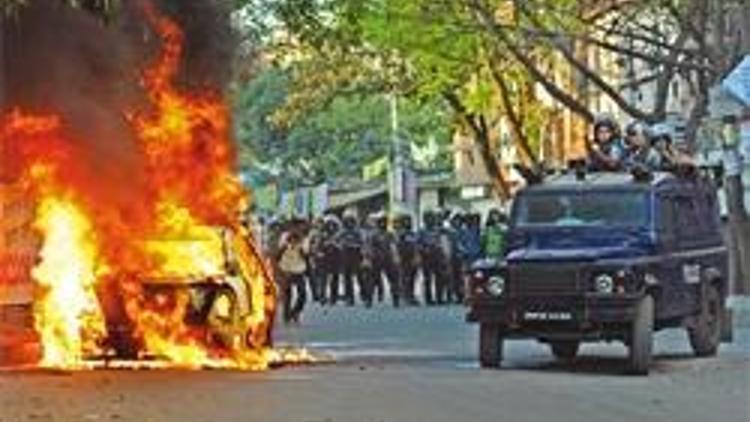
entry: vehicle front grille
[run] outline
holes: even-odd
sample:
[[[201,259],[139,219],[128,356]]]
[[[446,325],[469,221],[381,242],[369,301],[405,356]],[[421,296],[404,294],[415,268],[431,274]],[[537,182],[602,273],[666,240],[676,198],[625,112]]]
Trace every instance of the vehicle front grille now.
[[[525,263],[510,267],[511,289],[513,293],[518,295],[539,294],[546,294],[550,293],[559,294],[573,294],[579,292],[580,267],[567,265],[553,264]]]

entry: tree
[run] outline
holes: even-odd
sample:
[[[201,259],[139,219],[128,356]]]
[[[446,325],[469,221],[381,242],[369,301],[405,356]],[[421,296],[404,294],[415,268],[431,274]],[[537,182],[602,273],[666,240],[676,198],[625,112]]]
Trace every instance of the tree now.
[[[300,66],[314,71],[297,73],[294,78],[295,93],[290,99],[291,108],[324,102],[337,94],[355,92],[385,92],[432,103],[443,102],[452,108],[456,124],[471,132],[480,146],[491,174],[498,176],[498,190],[507,192],[497,158],[498,126],[504,115],[497,110],[503,108],[524,111],[514,113],[514,140],[520,143],[526,159],[536,162],[536,155],[530,146],[528,133],[534,133],[541,121],[539,109],[529,100],[522,108],[520,102],[529,90],[517,89],[526,85],[524,74],[517,72],[495,72],[495,78],[490,77],[493,58],[487,54],[483,35],[465,24],[470,19],[469,10],[460,3],[398,0],[390,1],[368,1],[334,0],[325,2],[280,2],[274,9],[283,29],[276,32],[288,35],[271,47],[277,54],[291,46],[291,54]],[[499,79],[503,83],[503,102],[494,101]],[[507,81],[509,75],[515,75],[517,80]]]
[[[314,108],[307,107],[303,115],[286,109],[292,81],[288,71],[270,67],[236,89],[235,110],[238,138],[243,155],[243,166],[261,178],[276,180],[286,185],[313,184],[344,177],[355,178],[361,174],[363,166],[377,159],[390,156],[391,148],[390,107],[384,95],[352,93],[346,96],[339,95]],[[401,103],[401,137],[417,145],[422,145],[434,139],[443,144],[450,140],[448,116],[438,105],[406,100]],[[438,168],[446,168],[446,154],[432,163]]]

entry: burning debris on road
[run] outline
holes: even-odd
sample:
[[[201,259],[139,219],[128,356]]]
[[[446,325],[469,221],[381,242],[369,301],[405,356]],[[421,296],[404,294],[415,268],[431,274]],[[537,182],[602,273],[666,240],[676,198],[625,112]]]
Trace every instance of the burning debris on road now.
[[[238,222],[240,213],[247,207],[248,197],[235,176],[229,113],[218,78],[208,78],[205,64],[211,61],[191,53],[197,80],[192,80],[184,61],[191,38],[178,23],[183,20],[193,27],[204,10],[192,10],[193,16],[182,16],[180,2],[133,2],[122,9],[124,25],[106,26],[86,14],[51,1],[36,0],[23,10],[4,40],[9,91],[0,113],[3,180],[33,204],[33,217],[27,230],[36,234],[38,260],[27,273],[33,283],[33,326],[41,346],[40,367],[80,370],[96,366],[88,360],[97,357],[130,359],[121,365],[135,368],[154,356],[170,367],[263,369],[282,360],[311,360],[306,353],[273,351],[271,338],[276,296],[274,283],[246,228]],[[74,54],[67,58],[58,58],[55,48]],[[3,255],[12,254],[12,246],[4,245]],[[52,34],[60,35],[59,42],[50,44]],[[208,21],[221,26],[221,18]]]

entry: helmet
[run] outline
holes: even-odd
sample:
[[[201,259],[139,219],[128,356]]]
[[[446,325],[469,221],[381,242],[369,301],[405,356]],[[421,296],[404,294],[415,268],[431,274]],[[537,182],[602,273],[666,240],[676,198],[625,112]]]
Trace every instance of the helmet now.
[[[649,137],[652,144],[658,141],[662,140],[666,140],[671,145],[673,138],[673,132],[672,128],[669,124],[665,123],[659,123],[652,126],[649,131]]]
[[[423,222],[424,226],[429,228],[432,227],[437,224],[438,220],[438,214],[433,210],[427,210],[423,212]]]
[[[605,114],[606,115],[601,115],[596,118],[594,122],[594,129],[595,131],[602,127],[609,128],[612,132],[617,133],[619,132],[619,126],[613,117]]]
[[[387,214],[382,210],[371,214],[368,218],[372,223],[376,227],[384,228],[387,227],[388,221]]]
[[[649,131],[647,126],[644,122],[637,120],[631,122],[626,126],[625,130],[625,134],[629,136],[647,136]]]
[[[342,219],[350,218],[357,219],[357,214],[358,214],[356,209],[350,207],[345,210],[342,216],[344,218]]]
[[[323,218],[323,225],[324,229],[328,232],[336,232],[339,228],[341,224],[339,220],[335,215],[331,214],[326,214]]]
[[[413,220],[411,215],[407,214],[403,213],[405,214],[400,214],[396,216],[396,224],[397,228],[404,230],[412,230],[413,226]]]

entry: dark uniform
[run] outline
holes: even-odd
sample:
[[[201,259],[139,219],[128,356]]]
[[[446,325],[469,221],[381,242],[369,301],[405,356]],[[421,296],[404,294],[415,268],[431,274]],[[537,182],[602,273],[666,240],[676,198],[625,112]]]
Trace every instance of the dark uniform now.
[[[361,268],[363,241],[362,233],[357,224],[357,220],[355,216],[345,214],[343,220],[343,227],[337,237],[337,243],[340,253],[337,262],[344,284],[344,298],[349,306],[353,306],[355,302],[354,293],[354,286],[355,278],[358,278]],[[334,279],[331,288],[331,303],[336,304],[339,298],[340,293],[339,288],[339,277]]]
[[[314,301],[320,303],[324,303],[325,291],[325,278],[326,274],[325,269],[325,251],[324,247],[325,233],[324,221],[320,220],[316,220],[309,235],[309,258],[310,268],[309,272],[310,288]]]
[[[415,286],[419,265],[419,239],[417,233],[414,232],[412,218],[408,215],[402,215],[397,219],[396,226],[396,234],[397,248],[400,260],[401,276],[401,288],[403,300],[410,305],[419,305],[415,295]]]
[[[449,272],[450,276],[448,288],[448,300],[463,303],[463,263],[466,257],[465,240],[464,238],[466,225],[465,216],[458,214],[454,214],[450,219],[450,227],[443,229],[443,234],[446,238],[444,243],[446,249],[446,254],[449,258]]]
[[[388,230],[388,221],[385,214],[380,214],[374,220],[375,226],[371,238],[373,263],[372,261],[372,274],[371,281],[373,286],[382,283],[382,276],[385,275],[389,285],[393,306],[396,307],[400,306],[402,293],[401,282],[401,277],[399,269],[400,260],[397,248],[397,240],[395,235]]]
[[[362,255],[359,278],[360,282],[360,300],[368,307],[372,306],[374,290],[378,289],[373,282],[373,244],[374,224],[369,218],[361,228],[363,242]],[[381,301],[382,299],[382,284],[381,282],[380,289]]]
[[[333,297],[334,287],[338,290],[338,284],[339,272],[337,268],[340,254],[338,242],[338,238],[340,227],[339,221],[333,216],[327,216],[324,220],[322,235],[318,245],[313,253],[316,257],[314,258],[318,265],[318,270],[320,278],[321,303],[330,302]]]
[[[420,231],[419,240],[420,252],[424,282],[424,300],[427,305],[442,304],[446,302],[447,298],[447,289],[449,274],[449,259],[445,252],[445,238],[444,233],[441,227],[441,219],[440,215],[429,211],[424,214],[424,228]]]

